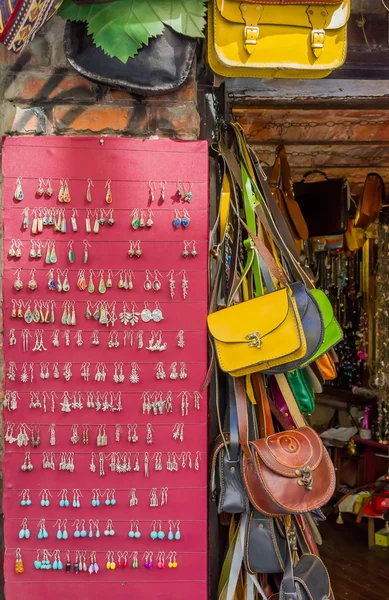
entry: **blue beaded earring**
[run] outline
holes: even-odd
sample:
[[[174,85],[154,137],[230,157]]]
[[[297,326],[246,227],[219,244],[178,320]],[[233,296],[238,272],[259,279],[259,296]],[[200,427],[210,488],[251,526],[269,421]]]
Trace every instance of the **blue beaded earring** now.
[[[60,503],[59,502],[60,507],[69,507],[70,504],[68,499],[67,496],[67,491],[66,489],[62,489],[60,493],[61,498]]]
[[[181,219],[181,224],[185,229],[189,226],[190,222],[190,219],[189,212],[186,210],[183,211],[183,216]]]
[[[47,539],[49,536],[46,528],[45,519],[41,519],[38,523],[39,530],[38,535],[38,539]]]
[[[29,489],[25,489],[21,492],[20,496],[22,496],[22,501],[21,499],[20,505],[24,507],[25,506],[31,506],[32,502],[30,498],[30,491]]]
[[[181,220],[180,214],[178,210],[175,210],[175,215],[172,221],[173,227],[176,229],[178,229],[181,224],[182,221]]]
[[[42,507],[46,507],[50,506],[50,503],[49,496],[53,496],[52,495],[49,490],[45,489],[44,489],[40,492],[39,496],[41,496],[41,500],[40,504]]]
[[[92,507],[96,507],[100,506],[100,502],[99,497],[100,493],[99,490],[95,489],[96,490],[92,490],[93,494],[92,503]]]
[[[150,538],[153,540],[159,539],[158,538],[158,534],[156,530],[156,521],[153,521],[151,526],[152,528],[152,530],[150,534]]]
[[[29,539],[30,537],[30,531],[28,528],[27,519],[23,519],[20,531],[19,532],[19,539]]]

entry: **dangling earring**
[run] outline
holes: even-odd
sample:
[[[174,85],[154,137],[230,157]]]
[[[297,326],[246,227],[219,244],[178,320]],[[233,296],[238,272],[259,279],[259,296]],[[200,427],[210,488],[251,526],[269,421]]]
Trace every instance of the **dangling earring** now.
[[[71,199],[69,188],[68,179],[65,179],[64,182],[64,188],[63,201],[66,203],[70,203]]]
[[[68,244],[69,249],[68,254],[68,258],[70,263],[74,263],[75,261],[75,253],[73,249],[73,243],[75,243],[71,240]]]
[[[38,183],[38,187],[36,193],[36,194],[38,197],[42,197],[44,194],[44,188],[43,186],[44,182],[42,178],[39,178]]]
[[[83,262],[85,265],[88,261],[89,256],[88,247],[92,247],[91,246],[87,240],[85,240],[83,241],[84,245]]]
[[[161,202],[164,202],[165,198],[166,190],[167,181],[162,181],[161,184]]]
[[[130,244],[128,252],[128,256],[133,257],[135,254],[134,246],[132,241],[130,241]]]
[[[14,239],[11,240],[11,245],[8,252],[8,256],[12,258],[15,257],[16,253],[15,244],[16,246],[16,240]]]
[[[23,283],[21,279],[21,271],[20,269],[15,272],[16,276],[16,278],[14,282],[14,289],[17,291],[21,291],[23,288]]]
[[[175,216],[172,221],[173,227],[176,229],[178,229],[181,223],[181,220],[180,215],[178,210],[175,210]]]
[[[30,279],[28,283],[28,288],[32,291],[36,290],[38,286],[38,285],[35,279],[35,269],[32,269],[30,273]]]
[[[129,377],[130,383],[134,384],[138,383],[140,379],[139,374],[140,369],[137,363],[133,362],[131,365],[132,368],[130,378]]]
[[[142,228],[144,228],[146,225],[144,214],[144,212],[141,208],[140,210],[139,227]]]
[[[18,177],[16,181],[16,188],[14,194],[14,199],[18,201],[22,201],[24,198],[24,196],[22,186],[22,178],[20,177]]]
[[[148,213],[148,218],[146,222],[146,226],[150,228],[152,227],[154,223],[153,218],[153,214],[151,210],[149,210]]]
[[[46,183],[47,187],[46,186],[45,194],[47,197],[51,197],[53,195],[54,191],[52,187],[51,180],[52,179],[48,179]]]
[[[158,279],[158,275],[161,276],[161,275],[156,269],[154,272],[154,281],[152,285],[154,291],[160,291],[162,286],[160,279]]]
[[[152,181],[149,181],[149,199],[151,203],[154,202],[155,199],[156,183]]]
[[[87,182],[88,184],[86,194],[86,198],[87,202],[91,203],[92,202],[92,198],[91,187],[94,187],[94,185],[91,179],[88,179]]]
[[[140,226],[139,213],[139,209],[134,209],[131,214],[132,218],[131,225],[134,230],[137,230]]]
[[[191,243],[186,240],[184,242],[184,248],[182,252],[182,256],[185,258],[189,256],[189,252],[188,247],[190,244]]]
[[[195,245],[195,241],[193,241],[192,244],[192,249],[191,253],[192,257],[197,257],[197,253],[198,255]]]
[[[144,283],[144,287],[145,291],[149,291],[152,289],[153,285],[150,279],[151,275],[150,271],[148,270],[146,270],[146,278]]]
[[[183,216],[181,220],[181,224],[185,229],[189,226],[190,222],[190,219],[189,212],[186,210],[183,211]]]
[[[141,242],[139,241],[134,242],[135,246],[134,245],[135,251],[135,257],[139,258],[142,254],[141,246]]]
[[[106,185],[106,189],[107,189],[106,193],[105,200],[107,204],[111,204],[113,200],[112,196],[111,187],[111,180],[107,180]]]

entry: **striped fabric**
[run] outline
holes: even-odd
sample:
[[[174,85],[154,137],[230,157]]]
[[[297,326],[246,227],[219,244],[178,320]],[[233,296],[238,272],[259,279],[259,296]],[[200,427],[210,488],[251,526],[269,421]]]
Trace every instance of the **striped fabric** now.
[[[63,0],[0,0],[0,40],[8,49],[17,54],[21,52],[35,36],[41,27],[55,14]]]

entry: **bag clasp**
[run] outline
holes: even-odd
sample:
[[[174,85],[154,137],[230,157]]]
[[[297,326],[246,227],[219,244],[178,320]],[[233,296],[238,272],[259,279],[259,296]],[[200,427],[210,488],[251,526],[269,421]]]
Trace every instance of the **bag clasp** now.
[[[297,483],[301,486],[305,486],[308,491],[312,491],[313,481],[313,476],[311,470],[309,466],[305,466],[301,469],[297,469],[295,472],[297,476],[301,477],[301,479],[299,479]]]
[[[247,345],[251,348],[255,348],[259,349],[260,348],[262,343],[261,339],[260,334],[259,332],[254,332],[247,335],[246,334],[246,339],[250,341],[251,342]]]

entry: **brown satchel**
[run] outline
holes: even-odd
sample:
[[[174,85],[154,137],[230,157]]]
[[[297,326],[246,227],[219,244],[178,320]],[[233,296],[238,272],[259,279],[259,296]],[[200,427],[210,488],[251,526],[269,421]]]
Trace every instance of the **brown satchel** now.
[[[302,241],[308,240],[309,234],[306,222],[299,205],[295,199],[294,195],[292,179],[290,167],[287,158],[285,147],[281,145],[277,147],[275,160],[270,179],[270,184],[272,192],[281,211],[287,223],[296,245],[299,255],[301,251]]]
[[[301,514],[317,509],[328,502],[335,490],[335,474],[333,465],[318,435],[311,428],[304,426],[274,434],[269,404],[262,376],[257,373],[251,377],[260,412],[261,434],[266,436],[261,439],[249,442],[248,437],[247,402],[244,377],[236,378],[235,383],[239,428],[239,438],[243,453],[242,465],[243,477],[247,492],[254,507],[268,516],[280,517],[290,514]]]

